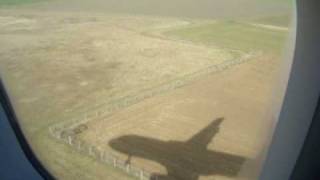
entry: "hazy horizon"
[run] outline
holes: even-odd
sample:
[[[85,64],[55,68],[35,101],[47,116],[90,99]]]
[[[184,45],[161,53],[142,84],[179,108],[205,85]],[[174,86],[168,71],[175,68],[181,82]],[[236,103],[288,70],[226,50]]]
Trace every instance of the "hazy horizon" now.
[[[174,0],[176,1],[166,0],[159,1],[153,0],[134,0],[130,1],[126,0],[71,0],[66,1],[60,0],[45,0],[41,2],[43,0],[33,0],[37,2],[31,5],[32,8],[47,10],[76,11],[102,12],[111,13],[121,13],[141,15],[163,16],[191,18],[203,18],[207,19],[218,18],[244,18],[272,16],[276,16],[287,15],[291,13],[292,5],[293,3],[288,0],[281,0],[277,1],[271,0],[223,0],[225,1],[217,0]],[[24,3],[25,1],[16,0],[18,2]]]

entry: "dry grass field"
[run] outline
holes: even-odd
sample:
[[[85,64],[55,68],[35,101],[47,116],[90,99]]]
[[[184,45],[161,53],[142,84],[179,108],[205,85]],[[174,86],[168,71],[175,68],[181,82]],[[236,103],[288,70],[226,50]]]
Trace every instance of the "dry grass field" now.
[[[206,167],[211,166],[215,168],[223,165],[219,156],[211,158],[209,164],[207,160],[199,161],[198,159],[205,159],[210,157],[210,153],[201,153],[202,147],[195,145],[191,151],[189,146],[184,146],[180,151],[178,142],[185,143],[209,124],[219,118],[224,119],[219,126],[219,132],[213,136],[205,147],[212,152],[221,152],[246,159],[255,158],[259,151],[259,146],[257,134],[264,124],[263,120],[264,114],[270,94],[270,89],[277,64],[277,62],[270,63],[270,59],[263,57],[258,57],[259,59],[223,72],[219,74],[211,75],[183,88],[144,101],[113,115],[109,118],[92,121],[87,124],[88,130],[79,135],[80,137],[101,149],[106,149],[115,153],[125,160],[132,154],[131,163],[143,167],[150,172],[164,175],[168,173],[166,168],[175,164],[182,167],[176,173],[180,174],[198,173],[194,166]],[[200,175],[202,179],[233,179],[236,175],[234,164],[238,164],[237,159],[232,160],[221,170],[213,170]],[[184,160],[191,158],[196,155],[189,167],[184,168]],[[178,177],[170,176],[164,179],[174,179]],[[163,163],[163,158],[169,162]],[[127,151],[119,152],[118,149]],[[211,131],[216,131],[213,127]],[[137,153],[140,149],[141,154]]]
[[[58,179],[134,179],[121,171],[101,164],[90,157],[86,157],[49,136],[48,127],[98,110],[102,111],[106,104],[133,95],[160,88],[167,84],[178,80],[187,82],[183,86],[156,94],[115,112],[111,116],[95,119],[84,124],[89,128],[76,136],[101,150],[111,152],[131,164],[137,165],[154,174],[161,180],[224,180],[235,179],[246,161],[255,158],[259,152],[259,135],[266,123],[264,117],[280,62],[281,52],[288,32],[259,25],[259,20],[253,23],[219,20],[167,17],[96,12],[67,11],[60,7],[61,1],[57,1],[58,12],[51,11],[49,6],[38,6],[46,10],[35,11],[28,9],[0,9],[0,73],[8,88],[24,131],[37,155]],[[185,78],[203,71],[210,67],[238,59],[253,51],[253,55],[249,61],[231,67],[217,73],[204,73],[191,80]]]
[[[66,113],[72,116],[94,110],[104,104],[132,94],[137,94],[142,91],[152,89],[185,76],[214,65],[238,58],[240,54],[229,50],[216,47],[209,47],[167,38],[159,35],[159,31],[164,29],[168,30],[187,25],[185,21],[175,19],[116,16],[96,16],[64,14],[43,14],[31,13],[19,15],[11,15],[6,12],[6,16],[0,16],[1,47],[0,51],[2,75],[12,83],[17,83],[11,91],[16,98],[17,112],[30,121],[22,121],[23,125],[27,127],[27,136],[33,139],[41,126],[46,126],[48,122],[38,122],[36,126],[29,123],[49,118],[53,124],[59,117],[68,120]],[[29,109],[36,107],[39,113]],[[57,112],[64,112],[60,115],[52,115]],[[144,122],[140,120],[134,123],[139,124]]]
[[[50,97],[57,100],[55,109],[62,107],[66,111],[74,111],[83,108],[82,112],[96,107],[85,103],[89,102],[104,103],[147,89],[153,88],[165,83],[206,68],[236,58],[234,53],[225,49],[208,47],[166,39],[162,37],[142,35],[143,33],[169,26],[179,26],[179,20],[156,19],[139,17],[91,17],[86,16],[82,17],[69,15],[57,15],[47,14],[40,17],[36,15],[30,18],[25,17],[1,16],[1,57],[4,71],[15,79],[19,79],[21,86],[26,87],[36,82],[38,88],[29,93],[25,91],[25,97],[19,100],[26,103],[37,102],[43,97]],[[79,96],[84,100],[78,101]]]

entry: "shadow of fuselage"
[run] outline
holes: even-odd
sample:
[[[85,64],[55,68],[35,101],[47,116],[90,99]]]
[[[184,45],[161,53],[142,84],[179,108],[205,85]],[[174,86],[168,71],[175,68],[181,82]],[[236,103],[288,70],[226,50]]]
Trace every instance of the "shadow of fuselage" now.
[[[188,140],[184,142],[178,141],[165,141],[134,135],[123,136],[112,140],[109,143],[110,147],[117,151],[128,155],[128,163],[130,163],[130,158],[133,156],[151,160],[159,163],[167,169],[167,174],[153,174],[159,180],[197,180],[202,175],[206,176],[211,175],[236,176],[245,160],[244,157],[211,150],[207,150],[207,146],[219,131],[220,125],[224,119],[222,118],[218,118]]]

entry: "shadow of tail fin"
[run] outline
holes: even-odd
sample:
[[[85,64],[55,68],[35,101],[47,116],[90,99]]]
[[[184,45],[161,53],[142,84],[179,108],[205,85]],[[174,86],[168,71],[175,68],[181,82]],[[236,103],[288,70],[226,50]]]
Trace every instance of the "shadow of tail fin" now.
[[[212,121],[209,125],[193,136],[185,143],[190,144],[197,145],[198,148],[206,148],[207,146],[214,137],[219,131],[220,126],[224,119],[225,118],[217,118],[216,120]]]

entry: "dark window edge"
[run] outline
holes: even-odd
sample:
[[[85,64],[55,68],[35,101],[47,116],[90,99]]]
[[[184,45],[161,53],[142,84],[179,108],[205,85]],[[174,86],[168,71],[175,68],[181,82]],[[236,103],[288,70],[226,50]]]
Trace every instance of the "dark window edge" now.
[[[28,160],[34,169],[46,180],[53,180],[55,179],[43,165],[39,159],[37,157],[33,151],[27,140],[24,135],[22,130],[18,122],[18,119],[15,112],[10,100],[9,96],[6,91],[6,89],[3,82],[1,78],[0,79],[0,103],[6,115],[10,125],[23,152],[25,156]]]

